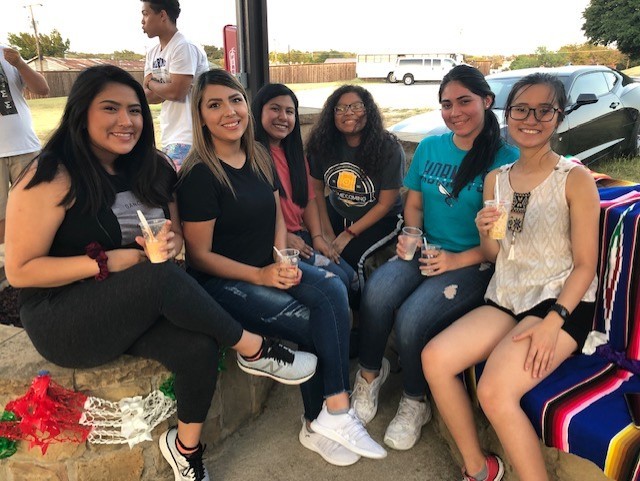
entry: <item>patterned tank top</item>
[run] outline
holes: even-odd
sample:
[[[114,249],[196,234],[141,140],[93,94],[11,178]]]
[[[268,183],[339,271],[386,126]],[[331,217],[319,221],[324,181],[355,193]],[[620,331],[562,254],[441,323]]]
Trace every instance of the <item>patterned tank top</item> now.
[[[513,199],[508,232],[504,239],[500,240],[500,248],[496,261],[496,268],[484,297],[517,314],[521,313],[548,299],[557,299],[574,266],[570,234],[570,217],[565,191],[567,178],[570,171],[581,165],[565,158],[560,158],[555,168],[547,178],[528,194],[514,193],[509,180],[509,173],[513,164],[502,166],[497,176],[500,191],[507,198]],[[597,277],[595,276],[583,297],[583,301],[592,302],[596,299]]]

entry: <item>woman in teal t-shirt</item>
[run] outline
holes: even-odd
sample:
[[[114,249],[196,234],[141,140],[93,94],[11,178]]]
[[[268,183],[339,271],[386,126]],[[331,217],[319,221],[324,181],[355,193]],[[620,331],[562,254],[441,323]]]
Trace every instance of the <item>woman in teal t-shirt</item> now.
[[[451,133],[426,138],[419,144],[404,182],[409,190],[404,209],[405,226],[421,228],[428,243],[442,246],[440,251],[428,250],[429,258],[416,251],[411,261],[402,260],[408,253],[405,235],[398,236],[397,256],[376,270],[365,285],[361,307],[360,342],[360,369],[356,375],[353,402],[356,413],[366,423],[375,417],[379,390],[389,373],[389,363],[383,356],[388,337],[395,323],[397,349],[401,360],[404,392],[396,415],[387,428],[384,442],[394,449],[410,449],[419,439],[422,426],[431,418],[431,412],[427,397],[427,384],[423,376],[420,355],[422,349],[430,339],[465,313],[481,304],[485,290],[493,272],[479,248],[479,236],[474,220],[483,203],[482,196],[484,176],[491,170],[518,158],[517,150],[502,141],[498,122],[491,109],[495,96],[481,73],[473,67],[462,65],[451,70],[442,81],[439,92],[443,118]]]

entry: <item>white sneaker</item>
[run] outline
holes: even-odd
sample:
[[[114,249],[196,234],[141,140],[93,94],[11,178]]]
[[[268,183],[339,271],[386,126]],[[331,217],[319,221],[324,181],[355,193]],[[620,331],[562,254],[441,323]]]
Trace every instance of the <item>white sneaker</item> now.
[[[357,462],[360,458],[360,456],[338,443],[322,435],[308,429],[306,421],[303,415],[302,420],[302,427],[299,436],[300,443],[306,448],[319,454],[324,460],[333,465],[340,466],[348,466]]]
[[[356,414],[364,425],[368,424],[375,416],[377,412],[379,395],[380,389],[388,377],[390,370],[390,362],[385,358],[383,358],[379,374],[372,383],[368,383],[362,376],[360,368],[356,373],[354,387],[353,391],[351,395],[352,400],[351,404]]]
[[[204,449],[201,444],[195,453],[188,458],[178,451],[176,445],[177,431],[177,427],[173,427],[161,435],[159,442],[160,449],[163,456],[172,468],[175,481],[209,481],[210,479],[207,470],[202,461],[202,456]]]
[[[284,384],[291,385],[297,385],[306,382],[315,374],[317,362],[317,357],[312,353],[301,351],[294,351],[276,340],[270,339],[265,339],[263,343],[263,351],[261,357],[255,360],[249,361],[237,353],[237,363],[240,369],[252,375],[267,377]]]
[[[384,439],[385,444],[397,450],[407,450],[413,447],[420,438],[422,427],[431,419],[432,413],[428,399],[423,402],[410,399],[403,396],[400,401],[396,415],[390,423],[387,428]]]
[[[355,413],[351,408],[347,413],[339,414],[330,414],[325,404],[317,418],[311,424],[311,429],[316,432],[330,439],[339,443],[351,451],[361,456],[376,459],[381,459],[387,456],[386,450],[372,439]]]

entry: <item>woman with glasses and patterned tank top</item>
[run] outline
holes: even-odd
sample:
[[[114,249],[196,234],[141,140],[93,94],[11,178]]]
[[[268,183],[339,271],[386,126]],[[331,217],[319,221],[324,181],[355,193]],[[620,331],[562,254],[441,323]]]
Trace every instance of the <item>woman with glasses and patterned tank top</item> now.
[[[494,206],[480,209],[475,219],[484,255],[496,263],[495,272],[485,294],[485,304],[462,317],[430,342],[423,350],[422,360],[424,372],[439,410],[461,453],[464,465],[464,481],[497,481],[503,478],[503,462],[496,456],[482,451],[474,424],[471,403],[457,374],[487,359],[477,390],[479,401],[521,481],[545,481],[548,477],[537,434],[520,405],[521,397],[536,386],[584,344],[594,316],[598,246],[599,200],[593,177],[579,164],[564,158],[552,150],[550,140],[562,118],[567,99],[562,82],[556,77],[546,74],[532,74],[516,82],[507,98],[505,114],[510,137],[520,149],[520,159],[488,174],[483,199],[503,198],[511,202],[506,235],[497,241],[490,231],[501,215]]]

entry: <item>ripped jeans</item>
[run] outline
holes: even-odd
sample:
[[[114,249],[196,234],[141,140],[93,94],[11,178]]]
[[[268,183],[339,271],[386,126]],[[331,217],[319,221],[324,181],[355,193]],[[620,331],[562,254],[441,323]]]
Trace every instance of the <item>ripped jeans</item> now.
[[[314,420],[320,412],[325,397],[350,391],[349,372],[349,314],[346,288],[339,277],[323,269],[300,262],[302,274],[301,283],[286,290],[256,285],[242,281],[213,277],[202,284],[206,291],[247,330],[263,335],[280,338],[297,343],[300,349],[315,353],[318,357],[317,373],[301,387],[306,419]]]
[[[395,323],[396,344],[402,368],[404,394],[412,398],[421,398],[427,391],[427,384],[422,371],[421,352],[426,343],[464,314],[483,303],[484,294],[493,272],[493,265],[488,263],[479,264],[451,271],[432,277],[423,276],[419,269],[418,255],[411,261],[404,261],[394,257],[377,269],[366,282],[361,303],[359,347],[360,365],[364,371],[379,371],[388,338]]]

